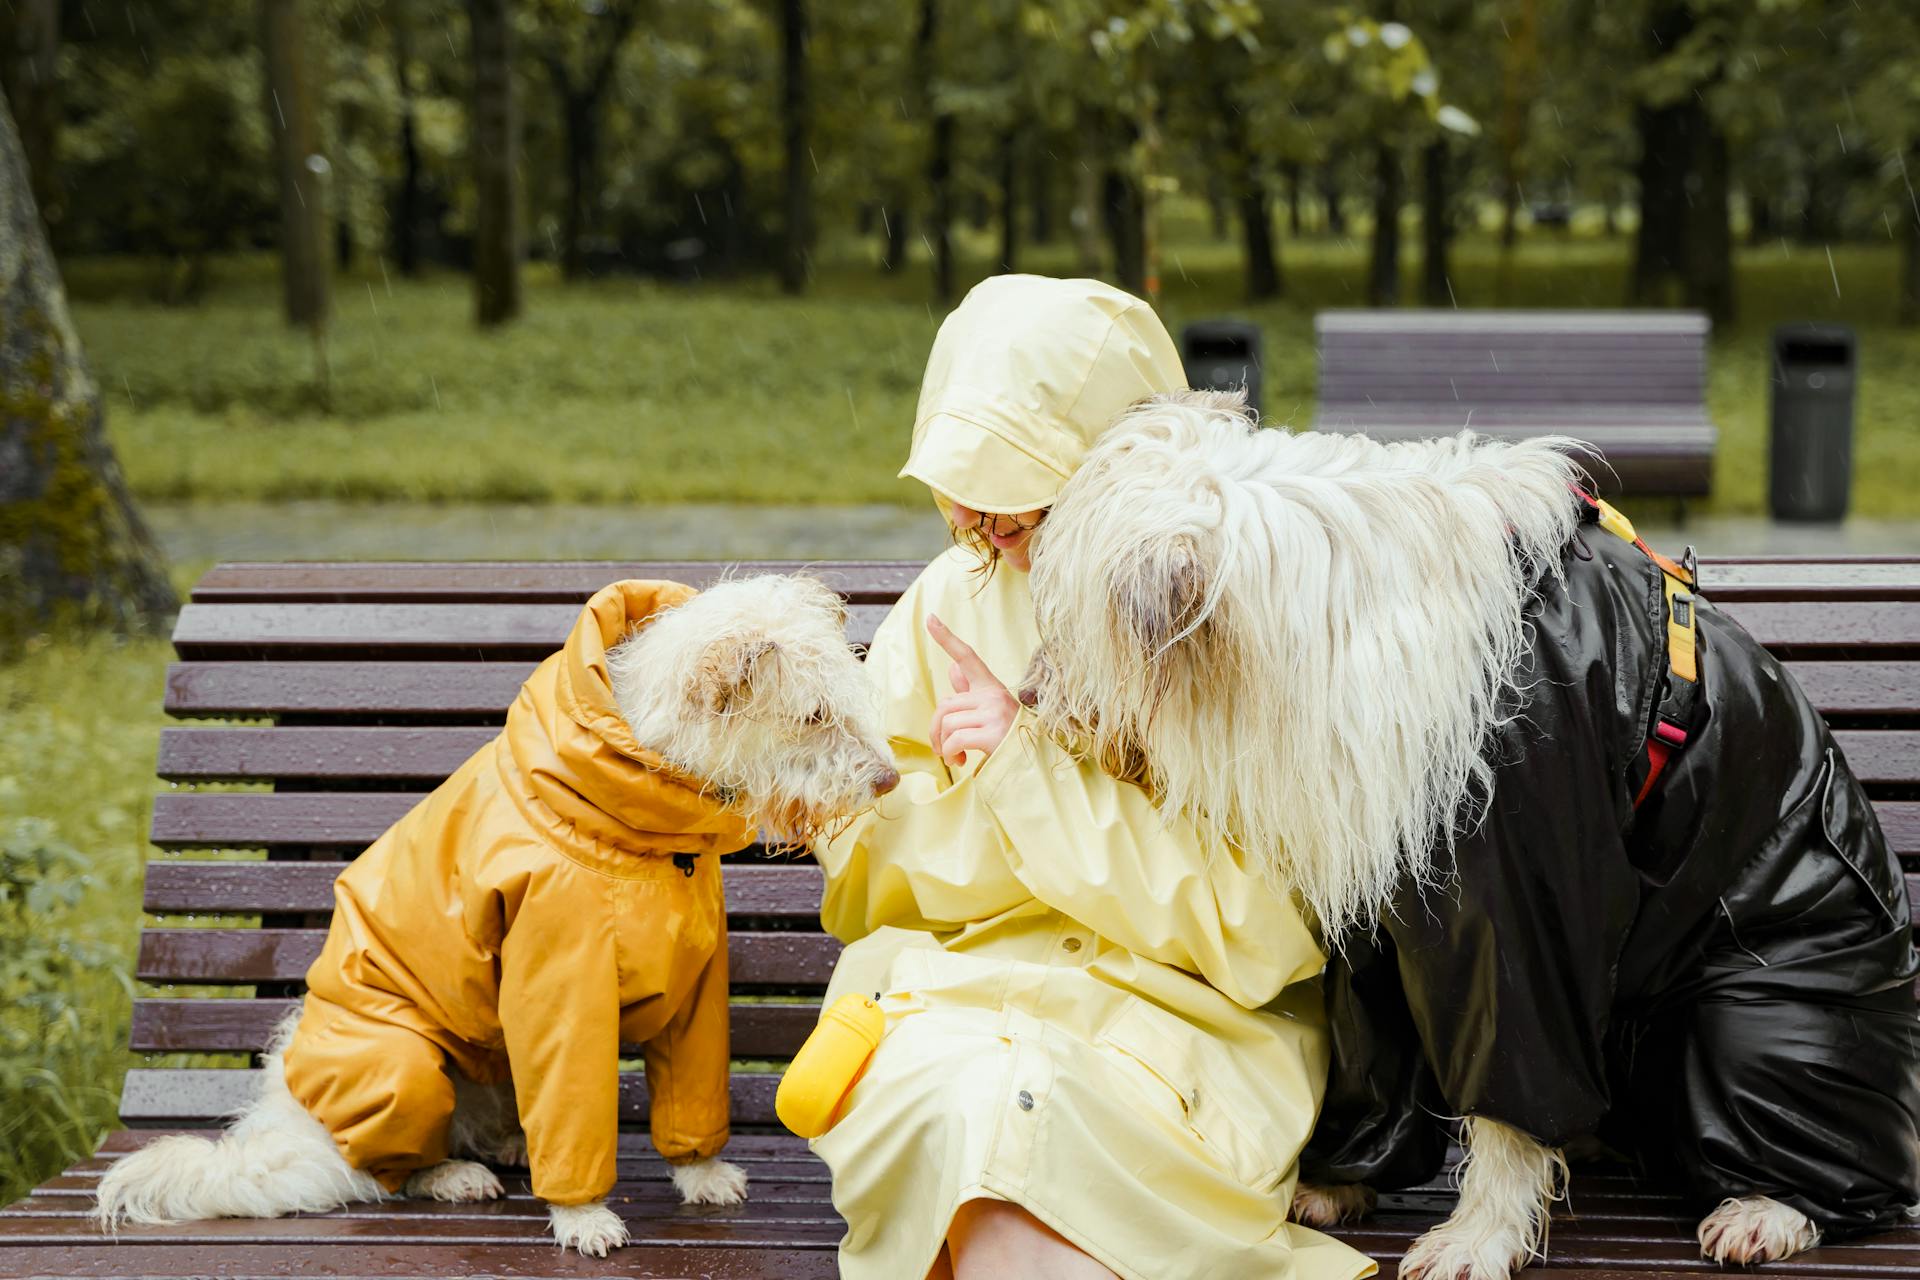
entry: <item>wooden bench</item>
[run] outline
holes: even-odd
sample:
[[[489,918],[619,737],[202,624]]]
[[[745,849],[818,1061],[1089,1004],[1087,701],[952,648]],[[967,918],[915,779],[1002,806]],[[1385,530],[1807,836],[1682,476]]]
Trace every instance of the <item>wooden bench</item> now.
[[[1604,491],[1685,498],[1708,493],[1717,433],[1705,411],[1705,371],[1710,322],[1697,312],[1638,312],[1334,310],[1315,317],[1320,372],[1315,430],[1360,432],[1385,440],[1423,438],[1470,428],[1492,436],[1571,435],[1593,446],[1599,457],[1587,456],[1589,469]]]
[[[335,873],[488,735],[533,663],[561,641],[582,600],[607,581],[631,575],[709,582],[718,567],[700,564],[222,565],[201,580],[178,622],[165,706],[187,724],[164,731],[158,772],[171,786],[156,797],[138,973],[147,988],[134,1005],[130,1047],[147,1055],[252,1054],[300,993],[302,973],[322,942]],[[589,1276],[832,1277],[840,1233],[824,1167],[772,1122],[775,1073],[809,1030],[838,948],[817,926],[821,876],[814,864],[748,854],[731,861],[726,877],[733,937],[736,1158],[752,1172],[751,1200],[737,1209],[681,1208],[646,1140],[643,1078],[625,1075],[618,1208],[631,1223],[634,1244],[603,1263],[556,1251],[544,1238],[545,1211],[513,1172],[507,1200],[474,1207],[402,1201],[279,1221],[220,1221],[98,1235],[87,1216],[100,1171],[159,1131],[209,1128],[247,1096],[252,1073],[244,1067],[177,1066],[154,1060],[127,1075],[121,1111],[126,1125],[99,1152],[0,1213],[0,1276]],[[1920,871],[1920,561],[1720,560],[1703,567],[1708,592],[1782,656],[1833,722],[1910,872]],[[1678,1201],[1613,1172],[1578,1175],[1569,1210],[1555,1218],[1550,1265],[1590,1279],[1646,1273],[1705,1273]],[[1769,1275],[1920,1275],[1920,1229],[1819,1250]],[[1441,1184],[1383,1197],[1381,1212],[1347,1237],[1388,1264],[1450,1207],[1451,1191]],[[917,565],[829,564],[812,566],[850,598],[852,639],[864,642]]]

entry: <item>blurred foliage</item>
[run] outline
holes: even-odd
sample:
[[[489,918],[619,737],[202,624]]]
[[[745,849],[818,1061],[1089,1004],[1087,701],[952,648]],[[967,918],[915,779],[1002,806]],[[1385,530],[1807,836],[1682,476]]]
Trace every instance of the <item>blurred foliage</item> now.
[[[23,659],[0,667],[0,877],[0,1204],[90,1153],[116,1115],[120,1072],[125,1068],[131,964],[140,913],[139,887],[167,644],[159,639],[132,642],[70,637],[36,644]]]

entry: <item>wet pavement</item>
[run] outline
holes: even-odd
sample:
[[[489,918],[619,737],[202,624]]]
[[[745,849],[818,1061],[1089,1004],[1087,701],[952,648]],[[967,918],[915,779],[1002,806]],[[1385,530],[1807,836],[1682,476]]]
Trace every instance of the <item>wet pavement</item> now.
[[[929,559],[949,544],[945,527],[932,508],[882,505],[827,507],[696,505],[638,508],[568,505],[484,505],[362,504],[306,501],[275,504],[147,505],[143,510],[171,560],[182,565],[221,560],[426,560]],[[1853,520],[1840,525],[1783,524],[1758,517],[1692,517],[1679,524],[1641,514],[1637,528],[1653,546],[1675,551],[1691,543],[1704,555],[1920,555],[1920,521]]]

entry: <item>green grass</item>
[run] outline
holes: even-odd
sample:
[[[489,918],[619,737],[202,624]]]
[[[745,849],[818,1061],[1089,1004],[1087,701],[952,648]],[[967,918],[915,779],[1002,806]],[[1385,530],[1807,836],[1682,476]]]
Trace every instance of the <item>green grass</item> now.
[[[763,280],[681,287],[622,279],[564,286],[542,266],[529,269],[526,318],[497,334],[474,332],[466,279],[387,280],[376,267],[339,278],[323,387],[311,343],[279,322],[273,262],[263,257],[222,261],[208,301],[173,310],[145,301],[147,267],[114,260],[69,264],[78,323],[108,399],[110,430],[138,494],[173,501],[322,497],[355,500],[646,503],[696,500],[819,503],[923,500],[893,476],[905,451],[922,367],[937,322],[922,266],[885,278],[851,242],[830,246],[810,297],[785,299]],[[1709,402],[1723,435],[1710,511],[1747,514],[1764,509],[1767,329],[1783,319],[1840,319],[1860,328],[1862,358],[1855,511],[1868,516],[1911,516],[1920,475],[1920,331],[1892,325],[1895,248],[1885,243],[1806,248],[1775,243],[1739,255],[1740,324],[1715,336]],[[1265,328],[1269,418],[1303,425],[1313,418],[1313,312],[1359,303],[1364,261],[1359,241],[1284,241],[1289,298],[1275,305],[1241,306],[1237,247],[1210,239],[1190,216],[1170,220],[1162,307],[1171,326],[1205,315],[1236,313]],[[1454,289],[1460,306],[1613,307],[1624,295],[1628,240],[1537,236],[1506,257],[1489,238],[1474,236],[1455,250]],[[1023,268],[1069,275],[1075,266],[1065,243],[1029,253]],[[985,239],[967,235],[965,261],[985,263]]]
[[[84,867],[53,863],[18,911],[0,906],[0,1205],[92,1150],[101,1133],[114,1125],[121,1076],[126,1068],[130,977],[140,915],[140,888],[167,648],[164,641],[71,640],[41,645],[17,662],[0,667],[0,881],[8,880],[46,850],[69,850],[85,860]]]

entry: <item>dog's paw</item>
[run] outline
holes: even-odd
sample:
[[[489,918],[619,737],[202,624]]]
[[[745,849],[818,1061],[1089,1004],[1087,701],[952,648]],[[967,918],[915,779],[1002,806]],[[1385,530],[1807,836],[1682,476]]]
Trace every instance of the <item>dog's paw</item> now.
[[[684,1204],[737,1205],[746,1198],[748,1180],[745,1171],[734,1164],[715,1158],[671,1166],[671,1178]]]
[[[1419,1238],[1404,1256],[1397,1271],[1402,1280],[1505,1280],[1526,1264],[1532,1252],[1522,1231],[1487,1223],[1458,1223],[1450,1219]]]
[[[1815,1246],[1821,1237],[1818,1229],[1803,1213],[1766,1196],[1727,1198],[1698,1225],[1697,1237],[1703,1256],[1720,1264],[1753,1265],[1785,1259]]]
[[[470,1203],[501,1198],[505,1193],[505,1188],[497,1176],[483,1165],[469,1161],[449,1160],[418,1171],[409,1178],[404,1189],[405,1196],[454,1203]]]
[[[1317,1184],[1302,1182],[1296,1186],[1289,1217],[1294,1221],[1315,1228],[1326,1228],[1361,1218],[1372,1212],[1377,1202],[1376,1192],[1363,1184]]]
[[[586,1256],[604,1259],[611,1250],[627,1245],[630,1237],[626,1225],[602,1200],[574,1206],[550,1206],[550,1229],[557,1245],[564,1249],[569,1247]]]
[[[529,1167],[527,1143],[523,1133],[502,1139],[489,1153],[490,1162],[506,1167],[524,1169]]]

